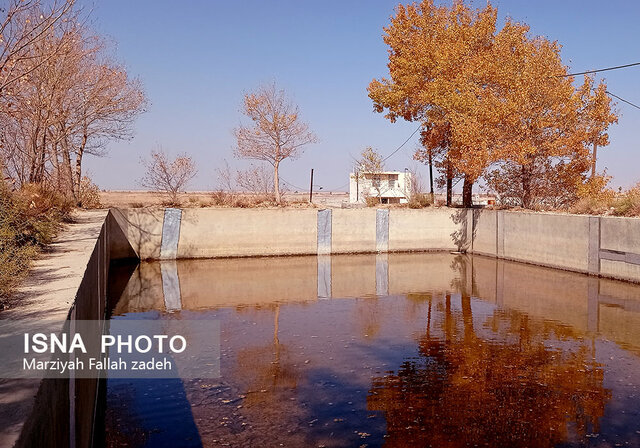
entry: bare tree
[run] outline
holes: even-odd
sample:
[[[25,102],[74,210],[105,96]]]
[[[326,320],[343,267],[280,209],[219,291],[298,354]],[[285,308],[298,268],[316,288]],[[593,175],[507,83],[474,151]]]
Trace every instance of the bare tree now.
[[[250,193],[264,195],[269,194],[274,191],[273,182],[273,177],[269,171],[268,167],[263,164],[253,165],[244,170],[238,170],[236,174],[236,184],[243,190]]]
[[[0,6],[0,94],[4,94],[5,89],[17,82],[64,49],[62,45],[54,48],[42,54],[43,58],[34,59],[32,50],[51,33],[52,29],[73,22],[71,15],[75,0],[56,0],[46,9],[40,0],[9,0],[6,5]]]
[[[217,176],[217,187],[220,191],[228,193],[233,193],[236,189],[236,184],[235,182],[236,176],[233,171],[226,159],[225,158],[220,166],[216,167],[215,171]]]
[[[171,204],[179,204],[178,195],[188,183],[197,174],[197,170],[192,158],[183,153],[171,160],[165,151],[160,148],[152,151],[148,160],[142,159],[142,163],[146,170],[145,174],[141,181],[142,186],[153,190],[162,192],[168,194]]]
[[[369,146],[362,151],[360,157],[356,162],[356,181],[365,180],[369,180],[371,185],[375,190],[379,202],[381,197],[383,186],[382,172],[384,171],[384,161],[382,156],[375,150]],[[365,189],[363,192],[365,199],[369,194],[369,190]]]
[[[60,191],[68,191],[77,203],[81,202],[82,161],[85,154],[103,155],[104,144],[113,139],[127,139],[132,137],[132,125],[136,117],[145,110],[146,100],[139,82],[129,77],[124,69],[105,55],[107,47],[103,40],[78,24],[69,25],[65,22],[65,26],[50,27],[42,38],[32,43],[26,51],[35,67],[0,96],[2,106],[0,140],[9,173],[21,184],[28,182],[41,183],[47,181]]]
[[[314,133],[310,131],[308,125],[300,120],[298,107],[290,102],[286,97],[284,90],[278,89],[275,84],[258,87],[257,92],[245,94],[243,106],[243,113],[253,121],[251,125],[241,125],[233,130],[237,140],[235,154],[239,157],[269,162],[274,167],[274,178],[273,183],[275,199],[278,205],[281,201],[279,182],[279,164],[287,158],[294,159],[301,155],[305,146],[317,142],[317,138]]]

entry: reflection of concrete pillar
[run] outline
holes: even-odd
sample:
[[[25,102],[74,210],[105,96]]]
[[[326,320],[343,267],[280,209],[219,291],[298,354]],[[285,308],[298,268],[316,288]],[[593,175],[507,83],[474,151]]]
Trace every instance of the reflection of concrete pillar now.
[[[504,262],[497,259],[496,264],[496,304],[501,307],[504,303]]]
[[[328,299],[332,297],[331,265],[331,255],[318,255],[317,260],[317,295],[319,299]]]
[[[165,209],[162,231],[162,236],[160,256],[161,259],[176,259],[180,232],[181,218],[182,211],[180,209],[170,208]]]
[[[389,209],[376,209],[376,248],[377,252],[388,252],[389,238]]]
[[[325,209],[323,210],[318,210],[317,215],[317,251],[318,255],[331,254],[332,242],[332,209]]]
[[[181,299],[179,279],[177,269],[177,262],[173,260],[171,261],[164,261],[160,263],[162,281],[162,285],[165,307],[165,311],[174,311],[181,310]]]
[[[587,327],[588,331],[593,332],[597,332],[599,328],[599,279],[595,278],[588,278],[588,316]]]
[[[377,254],[376,257],[376,295],[381,296],[389,296],[389,278],[388,255],[386,254]]]

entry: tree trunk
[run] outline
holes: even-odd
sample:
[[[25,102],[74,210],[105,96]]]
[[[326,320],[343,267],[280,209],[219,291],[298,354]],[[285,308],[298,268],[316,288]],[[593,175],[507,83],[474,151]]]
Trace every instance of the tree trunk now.
[[[77,201],[73,188],[73,174],[71,164],[71,159],[68,142],[64,142],[62,151],[63,159],[63,166],[64,172],[66,176],[66,182],[64,188],[70,190],[65,193],[69,194],[70,193],[74,200]]]
[[[594,141],[593,147],[592,166],[591,174],[591,178],[594,178],[596,174],[597,151],[597,145]]]
[[[82,160],[85,147],[89,136],[85,133],[83,136],[81,144],[78,149],[76,160],[75,172],[73,185],[72,186],[76,203],[79,207],[81,204],[81,193],[80,189],[82,176]]]
[[[429,158],[428,161],[429,165],[430,185],[430,189],[431,201],[435,206],[434,189],[433,174],[432,153],[430,148],[428,154]]]
[[[274,190],[275,200],[277,204],[281,204],[281,199],[279,187],[279,162],[275,162],[274,165]]]
[[[522,167],[522,186],[523,190],[522,199],[522,206],[525,208],[531,208],[532,199],[531,194],[530,173],[525,164]]]
[[[449,208],[452,204],[452,186],[453,188],[452,179],[453,181],[452,176],[451,169],[447,163],[446,182],[446,204]]]
[[[463,207],[467,208],[471,208],[473,206],[472,199],[472,193],[473,181],[466,174],[464,178],[462,197],[463,201]]]

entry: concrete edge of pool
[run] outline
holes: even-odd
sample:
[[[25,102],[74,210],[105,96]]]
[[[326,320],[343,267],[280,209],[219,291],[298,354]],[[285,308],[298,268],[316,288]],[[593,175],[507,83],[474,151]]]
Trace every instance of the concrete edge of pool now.
[[[55,243],[52,251],[39,260],[21,293],[28,301],[27,306],[4,312],[3,319],[39,316],[99,320],[105,318],[107,282],[110,263],[115,260],[136,258],[144,260],[268,256],[420,251],[460,251],[633,282],[640,282],[640,219],[471,209],[303,209],[112,209],[107,211],[81,212],[77,224],[71,225]],[[21,400],[13,425],[0,429],[0,445],[5,446],[90,446],[93,434],[94,405],[98,392],[99,380],[84,379],[69,387],[69,381],[52,380],[21,383],[19,392],[11,391],[11,381],[1,383],[0,401],[4,403]],[[58,407],[66,412],[50,412]]]

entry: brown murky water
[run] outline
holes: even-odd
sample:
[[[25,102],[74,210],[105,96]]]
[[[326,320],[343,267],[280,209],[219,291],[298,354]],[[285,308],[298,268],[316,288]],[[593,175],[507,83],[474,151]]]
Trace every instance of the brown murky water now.
[[[172,307],[171,318],[218,318],[221,324],[221,378],[217,380],[107,380],[107,446],[159,447],[166,446],[460,447],[640,446],[640,286],[488,258],[442,254],[391,254],[351,256],[202,260],[141,264],[129,278],[112,279],[125,287],[113,310],[114,319],[165,318]],[[179,301],[163,295],[163,275],[167,292],[167,277],[179,278]]]

